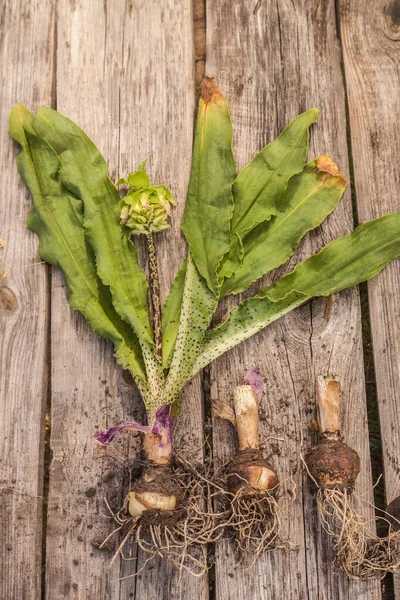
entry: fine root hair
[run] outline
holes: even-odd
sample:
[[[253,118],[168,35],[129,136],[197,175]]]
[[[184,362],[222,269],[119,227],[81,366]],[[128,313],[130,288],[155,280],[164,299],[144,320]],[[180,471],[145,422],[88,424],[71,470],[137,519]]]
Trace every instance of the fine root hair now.
[[[349,578],[366,580],[376,578],[382,578],[389,572],[400,573],[400,532],[396,530],[388,519],[389,515],[383,511],[381,518],[374,515],[371,519],[361,515],[356,505],[368,507],[372,505],[353,492],[345,489],[333,489],[319,488],[317,492],[317,503],[319,515],[324,529],[334,539],[335,562],[337,567]],[[385,537],[378,537],[374,531],[376,523],[379,518],[389,524],[389,532]]]
[[[158,511],[152,510],[144,511],[140,517],[132,517],[128,511],[128,496],[120,510],[112,515],[118,526],[103,542],[103,547],[113,534],[121,533],[121,541],[111,561],[111,566],[119,556],[126,560],[135,560],[126,555],[124,549],[128,541],[134,541],[150,560],[157,556],[165,558],[181,571],[185,570],[195,576],[202,576],[208,569],[207,545],[223,536],[226,514],[213,511],[213,499],[215,492],[215,484],[211,479],[207,468],[201,465],[195,466],[184,457],[175,456],[172,467],[175,478],[183,492],[183,496],[176,510],[172,511]],[[131,576],[137,576],[141,570]]]
[[[227,490],[225,478],[223,474],[218,480],[218,488],[214,491],[215,505],[219,507],[218,517],[220,526],[224,531],[224,537],[232,542],[236,555],[236,565],[251,568],[260,556],[267,552],[280,549],[293,549],[295,546],[287,540],[281,541],[281,529],[284,516],[288,510],[288,504],[292,504],[296,499],[296,484],[291,477],[278,484],[269,490],[249,492],[248,488],[244,487],[234,493]]]
[[[238,558],[238,564],[243,563],[247,566],[252,566],[261,554],[276,548],[278,538],[281,528],[281,518],[283,511],[276,498],[277,489],[275,488],[262,494],[246,494],[243,488],[230,498],[230,515],[226,525],[228,531],[234,543]]]

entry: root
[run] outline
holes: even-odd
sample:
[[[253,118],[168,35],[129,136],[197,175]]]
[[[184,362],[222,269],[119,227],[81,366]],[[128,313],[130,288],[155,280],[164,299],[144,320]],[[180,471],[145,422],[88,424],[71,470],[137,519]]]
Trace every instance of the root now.
[[[238,564],[250,561],[249,567],[253,565],[261,554],[276,548],[276,544],[281,527],[281,516],[283,511],[275,497],[276,489],[271,490],[262,495],[258,494],[247,495],[242,488],[233,497],[230,493],[231,514],[229,520],[226,524],[234,542],[238,557]]]
[[[248,493],[248,488],[243,487],[235,493],[229,492],[226,488],[225,478],[220,478],[218,488],[214,493],[215,504],[221,509],[218,515],[219,525],[225,532],[223,537],[228,539],[233,543],[236,555],[236,566],[242,565],[246,568],[251,568],[262,554],[275,550],[282,549],[286,550],[296,548],[289,541],[281,540],[280,536],[283,517],[287,512],[288,505],[296,501],[296,484],[292,478],[283,481],[274,488],[262,493]],[[282,503],[282,497],[286,497],[286,501]]]
[[[125,548],[129,542],[135,542],[149,560],[157,556],[166,559],[181,571],[185,570],[195,576],[202,576],[209,568],[208,545],[217,541],[224,537],[233,541],[237,556],[237,564],[243,564],[247,567],[251,567],[262,553],[291,545],[278,543],[283,510],[279,502],[278,494],[282,484],[268,491],[248,493],[244,487],[234,493],[227,490],[227,482],[226,465],[214,472],[211,454],[206,464],[194,466],[195,456],[186,455],[175,455],[174,462],[171,466],[175,480],[184,493],[176,509],[172,511],[160,511],[152,510],[144,511],[141,516],[133,517],[128,513],[128,496],[125,500],[124,506],[115,514],[109,509],[118,527],[104,540],[103,546],[107,544],[114,535],[120,536],[119,545],[111,561],[112,565],[119,556],[125,560],[137,560],[126,555]],[[291,497],[295,500],[295,483],[291,482]],[[130,577],[135,577],[143,570],[143,566]]]
[[[388,536],[379,537],[372,531],[379,517],[375,516],[369,519],[360,514],[355,507],[355,503],[369,504],[352,492],[345,490],[319,488],[317,494],[317,505],[322,524],[325,530],[334,539],[335,561],[336,565],[348,578],[365,580],[377,578],[381,579],[389,572],[400,572],[400,534],[390,527]],[[390,524],[387,514],[382,511],[382,519]]]
[[[365,562],[372,542],[379,539],[369,529],[367,520],[357,512],[354,506],[353,493],[347,490],[319,488],[317,494],[317,500],[318,512],[325,531],[334,538],[335,561],[338,567],[350,578],[359,578],[368,579],[378,576],[373,563],[364,569]]]
[[[385,556],[387,563],[387,571],[396,574],[400,574],[400,531],[394,531],[390,528],[388,536],[384,539]]]
[[[154,510],[144,511],[140,517],[132,517],[128,511],[128,496],[123,506],[113,517],[118,526],[103,542],[104,545],[111,536],[119,532],[123,535],[119,545],[111,561],[110,567],[120,555],[124,560],[133,560],[125,556],[124,549],[129,539],[133,540],[143,552],[147,554],[149,560],[157,556],[165,558],[182,572],[184,569],[194,576],[201,576],[208,570],[207,549],[208,544],[216,541],[222,537],[224,531],[222,523],[226,522],[226,514],[215,513],[212,507],[214,493],[214,486],[207,472],[201,473],[201,467],[197,469],[182,457],[176,457],[173,467],[174,477],[184,492],[184,496],[176,509],[172,511],[158,511]]]
[[[300,456],[309,477],[316,486],[318,512],[324,529],[333,539],[336,566],[349,578],[366,580],[374,578],[383,578],[387,573],[400,571],[400,498],[393,500],[387,508],[389,512],[381,511],[354,493],[354,485],[361,468],[359,455],[356,451],[343,443],[340,431],[340,411],[341,387],[339,379],[332,376],[318,376],[316,382],[320,443],[310,448],[304,458],[302,453],[303,441],[301,441]],[[375,534],[376,522],[384,520],[389,527],[388,536],[380,537]],[[369,519],[360,512],[359,507],[374,509],[374,516]],[[382,516],[376,516],[377,509]]]

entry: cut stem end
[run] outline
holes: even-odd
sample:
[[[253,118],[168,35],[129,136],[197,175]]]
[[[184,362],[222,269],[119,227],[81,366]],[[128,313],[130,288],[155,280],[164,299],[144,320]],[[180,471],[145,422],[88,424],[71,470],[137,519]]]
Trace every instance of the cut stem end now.
[[[330,439],[340,439],[340,411],[341,385],[339,379],[332,377],[318,376],[316,384],[318,415],[318,425],[321,434]]]
[[[258,416],[259,401],[253,390],[251,385],[237,386],[234,393],[234,409],[236,417],[236,426],[238,437],[239,447],[239,451],[252,450],[259,450],[259,414]]]

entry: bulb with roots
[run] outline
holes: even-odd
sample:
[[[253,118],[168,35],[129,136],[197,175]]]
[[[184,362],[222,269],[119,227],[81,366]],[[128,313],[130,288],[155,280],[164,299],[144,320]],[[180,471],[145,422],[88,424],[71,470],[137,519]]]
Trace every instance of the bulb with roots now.
[[[165,518],[165,511],[171,512],[176,510],[182,493],[180,486],[176,481],[171,468],[172,448],[172,424],[168,415],[168,420],[161,424],[159,423],[150,431],[145,433],[143,447],[147,457],[146,466],[140,479],[133,484],[128,494],[128,509],[131,517],[141,517],[145,511],[155,511],[161,520]],[[153,519],[157,517],[154,513]]]
[[[280,516],[281,510],[277,501],[277,494],[279,487],[278,476],[270,464],[264,459],[259,447],[259,404],[263,380],[257,370],[249,374],[250,385],[237,386],[234,392],[234,410],[220,401],[216,406],[216,415],[231,421],[237,431],[239,451],[225,467],[224,472],[229,503],[225,525],[234,541],[240,561],[253,564],[260,554],[275,547],[275,542],[280,530]]]
[[[354,493],[355,482],[360,470],[360,458],[357,452],[344,443],[340,431],[340,405],[341,389],[340,382],[337,378],[318,376],[317,384],[318,423],[321,443],[309,449],[305,457],[305,462],[308,474],[316,486],[318,511],[323,527],[334,540],[335,560],[336,564],[345,575],[352,579],[363,579],[382,578],[388,570],[387,538],[379,538],[374,531],[377,518],[373,516],[369,518],[361,514],[361,509],[371,512],[370,503]]]
[[[105,446],[109,445],[117,433],[124,429],[135,429],[145,433],[143,447],[147,458],[141,477],[133,483],[122,508],[113,516],[120,527],[113,532],[122,531],[123,537],[112,563],[119,554],[124,558],[124,548],[129,538],[133,539],[150,558],[157,555],[167,559],[181,569],[185,569],[198,576],[207,570],[207,544],[214,539],[215,521],[213,512],[204,510],[204,487],[197,476],[196,469],[186,461],[172,460],[172,421],[170,417],[170,405],[165,405],[157,411],[153,426],[145,426],[134,423],[129,423],[95,434],[95,438]]]

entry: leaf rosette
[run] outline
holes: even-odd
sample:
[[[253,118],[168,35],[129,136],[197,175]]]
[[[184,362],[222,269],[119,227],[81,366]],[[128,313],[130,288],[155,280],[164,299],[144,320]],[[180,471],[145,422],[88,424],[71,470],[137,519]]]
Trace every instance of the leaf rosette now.
[[[116,184],[129,186],[123,199],[108,177],[108,167],[97,148],[79,127],[55,111],[42,107],[34,117],[21,104],[14,107],[10,117],[10,134],[23,147],[17,163],[20,173],[32,193],[34,204],[27,224],[40,236],[40,252],[43,259],[61,268],[65,276],[70,304],[84,315],[94,330],[114,343],[117,360],[131,371],[144,399],[150,424],[161,406],[174,403],[176,413],[181,389],[193,375],[212,361],[294,309],[315,297],[333,294],[373,277],[388,263],[400,256],[400,213],[387,215],[361,225],[349,234],[331,242],[317,254],[298,264],[292,272],[237,305],[220,324],[210,325],[224,296],[241,293],[294,255],[303,237],[321,224],[339,203],[347,184],[338,167],[329,156],[320,156],[306,163],[310,128],[318,119],[318,109],[312,108],[295,118],[278,137],[264,148],[237,174],[232,148],[233,131],[227,102],[212,78],[203,82],[195,131],[191,174],[182,226],[189,248],[187,257],[177,275],[161,312],[156,252],[152,234],[170,228],[171,209],[175,202],[170,191],[163,185],[150,185],[144,162]],[[149,277],[140,267],[133,236],[146,235],[149,254]]]

